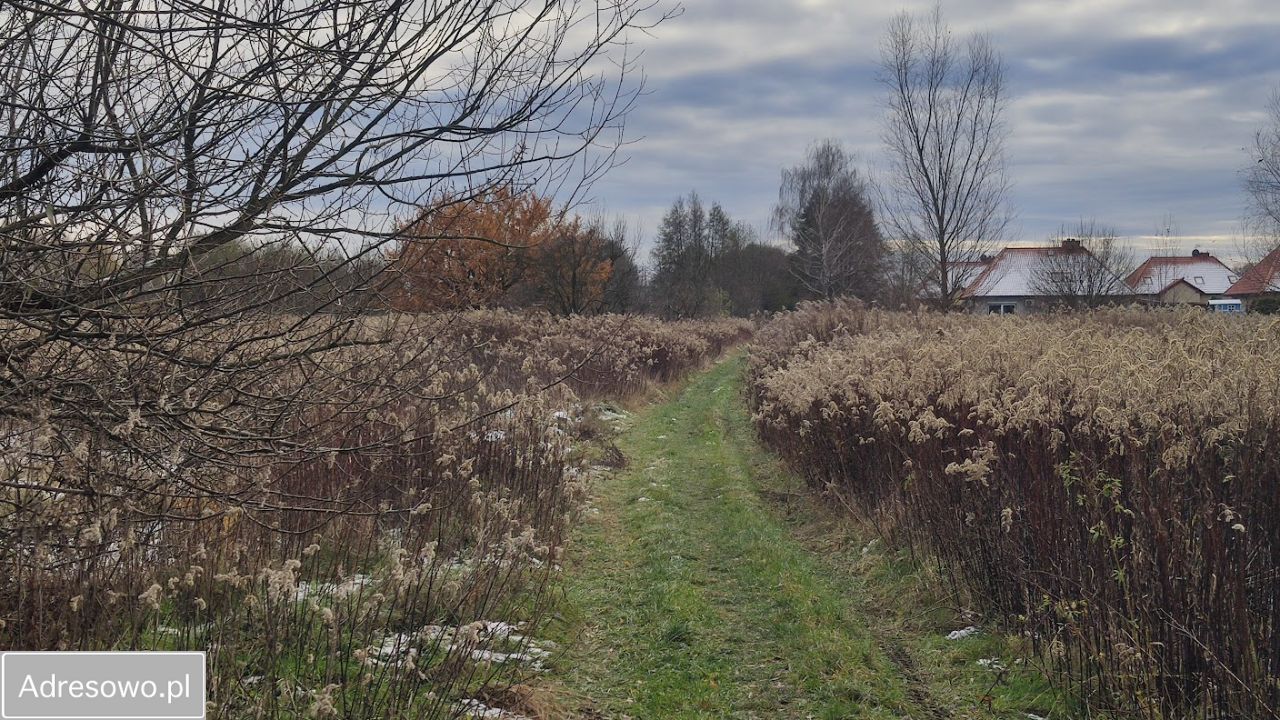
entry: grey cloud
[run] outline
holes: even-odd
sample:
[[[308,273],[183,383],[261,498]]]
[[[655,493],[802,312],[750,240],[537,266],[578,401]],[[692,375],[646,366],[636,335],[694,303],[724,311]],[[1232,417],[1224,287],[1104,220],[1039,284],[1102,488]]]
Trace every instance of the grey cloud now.
[[[1134,235],[1149,233],[1160,216],[1173,212],[1188,235],[1229,234],[1242,213],[1243,197],[1237,174],[1269,93],[1280,81],[1280,7],[1269,0],[1230,0],[1210,6],[1190,0],[1075,1],[952,0],[944,10],[959,31],[987,30],[1008,60],[1013,98],[1009,116],[1011,197],[1020,238],[1038,240],[1079,216],[1094,216]],[[684,15],[657,29],[644,57],[650,92],[629,120],[629,134],[644,138],[628,149],[629,161],[596,186],[595,194],[609,210],[632,217],[651,234],[667,203],[692,188],[763,229],[776,193],[779,170],[799,160],[808,142],[827,137],[842,139],[872,166],[880,161],[880,90],[875,80],[879,37],[894,8],[874,4],[827,1],[695,0]],[[922,0],[907,4],[916,11],[932,5]]]

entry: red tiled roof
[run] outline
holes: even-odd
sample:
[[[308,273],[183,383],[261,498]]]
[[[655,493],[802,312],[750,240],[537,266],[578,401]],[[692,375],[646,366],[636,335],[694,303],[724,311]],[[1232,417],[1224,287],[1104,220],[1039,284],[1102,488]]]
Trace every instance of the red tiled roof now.
[[[965,288],[959,297],[970,298],[990,295],[992,289],[984,285],[999,281],[1001,274],[1010,272],[1009,265],[1019,266],[1013,270],[1013,274],[1019,276],[1014,284],[1018,286],[1006,294],[1010,296],[1021,296],[1031,294],[1028,276],[1030,269],[1027,261],[1036,256],[1050,257],[1062,253],[1088,253],[1084,248],[1065,248],[1059,245],[1036,247],[1005,247],[990,261],[979,275]]]
[[[1275,291],[1277,287],[1277,275],[1280,271],[1280,246],[1270,253],[1258,263],[1243,274],[1240,279],[1228,289],[1227,294],[1233,296],[1258,294]]]
[[[1125,279],[1128,284],[1134,286],[1144,276],[1150,273],[1160,266],[1193,264],[1200,261],[1201,256],[1153,256],[1146,260]]]
[[[1185,280],[1203,294],[1218,294],[1226,292],[1229,286],[1237,280],[1228,267],[1208,252],[1190,256],[1155,256],[1147,259],[1125,279],[1126,284],[1136,291],[1151,294],[1157,282],[1164,287],[1158,293],[1164,292],[1179,279]]]

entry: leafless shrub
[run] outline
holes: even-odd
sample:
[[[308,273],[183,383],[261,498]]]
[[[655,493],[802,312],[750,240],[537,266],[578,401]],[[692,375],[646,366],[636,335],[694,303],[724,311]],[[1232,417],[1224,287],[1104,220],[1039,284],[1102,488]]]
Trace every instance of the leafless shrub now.
[[[1053,248],[1035,268],[1030,279],[1030,292],[1070,308],[1087,308],[1116,303],[1133,294],[1123,279],[1135,268],[1133,253],[1119,239],[1115,230],[1092,220],[1081,219],[1072,231],[1064,227],[1052,241]]]

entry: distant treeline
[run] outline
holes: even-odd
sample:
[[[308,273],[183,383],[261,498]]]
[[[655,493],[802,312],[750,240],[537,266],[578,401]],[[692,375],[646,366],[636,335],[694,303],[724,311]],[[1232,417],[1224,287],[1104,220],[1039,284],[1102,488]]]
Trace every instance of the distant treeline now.
[[[637,256],[639,241],[624,221],[585,217],[557,208],[550,197],[506,187],[471,196],[443,196],[394,229],[395,241],[388,252],[359,252],[331,242],[322,253],[285,239],[264,243],[232,242],[189,269],[183,297],[196,303],[262,301],[283,312],[339,311],[363,305],[366,310],[422,312],[490,307],[535,308],[559,315],[644,312],[668,318],[747,316],[792,308],[802,300],[850,296],[897,307],[918,300],[919,272],[903,278],[893,272],[901,267],[878,228],[866,187],[848,155],[835,142],[815,145],[804,165],[784,171],[778,204],[773,210],[773,226],[789,247],[762,242],[752,227],[731,217],[718,202],[705,203],[696,191],[676,200],[662,219],[645,269]]]

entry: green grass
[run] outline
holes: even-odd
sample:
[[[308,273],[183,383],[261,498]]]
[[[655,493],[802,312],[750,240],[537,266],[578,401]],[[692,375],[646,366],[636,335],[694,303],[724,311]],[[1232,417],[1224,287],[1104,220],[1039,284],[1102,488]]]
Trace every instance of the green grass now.
[[[742,398],[741,359],[731,359],[696,378],[674,398],[639,412],[617,441],[629,461],[627,468],[602,480],[594,498],[600,510],[578,532],[570,558],[559,634],[574,648],[557,663],[554,689],[568,716],[596,718],[879,718],[972,717],[1025,718],[1026,711],[1054,719],[1070,717],[1039,675],[1015,661],[1016,644],[988,632],[960,641],[945,640],[945,632],[964,626],[956,611],[934,597],[926,573],[896,554],[874,549],[862,552],[870,535],[825,507],[757,445]],[[997,656],[1011,670],[999,681],[976,660]]]

